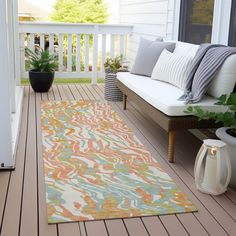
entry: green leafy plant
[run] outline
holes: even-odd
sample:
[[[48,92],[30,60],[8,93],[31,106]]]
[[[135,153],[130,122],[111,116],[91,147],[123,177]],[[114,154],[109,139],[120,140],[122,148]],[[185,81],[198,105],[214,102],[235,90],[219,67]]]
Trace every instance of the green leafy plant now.
[[[50,54],[48,50],[39,49],[34,52],[28,48],[26,48],[26,54],[27,62],[30,66],[30,69],[39,72],[52,72],[56,69],[58,65],[56,61],[56,55],[54,54]]]
[[[54,9],[50,17],[53,22],[79,23],[106,23],[109,17],[108,6],[103,0],[56,0],[54,5]]]
[[[191,114],[198,117],[200,121],[201,120],[209,120],[209,119],[213,120],[217,123],[221,122],[224,126],[225,127],[229,127],[230,131],[231,134],[236,137],[236,93],[232,93],[229,95],[224,95],[220,96],[217,100],[219,101],[214,105],[219,105],[226,106],[227,108],[226,112],[214,112],[204,111],[201,107],[197,106],[195,107],[191,106],[190,105],[184,113]]]
[[[123,59],[122,55],[120,56],[118,56],[113,59],[111,58],[107,58],[104,64],[104,65],[106,72],[117,73],[119,70],[120,69],[122,68],[122,59]]]

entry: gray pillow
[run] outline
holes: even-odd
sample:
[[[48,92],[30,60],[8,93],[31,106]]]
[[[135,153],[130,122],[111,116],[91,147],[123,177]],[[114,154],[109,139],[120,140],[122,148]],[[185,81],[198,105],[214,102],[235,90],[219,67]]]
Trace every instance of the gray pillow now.
[[[142,38],[141,37],[139,47],[134,64],[131,70],[131,73],[141,75],[148,76],[150,77],[152,73],[154,67],[161,53],[164,49],[166,49],[171,52],[173,52],[175,48],[175,43],[169,42],[152,41]]]

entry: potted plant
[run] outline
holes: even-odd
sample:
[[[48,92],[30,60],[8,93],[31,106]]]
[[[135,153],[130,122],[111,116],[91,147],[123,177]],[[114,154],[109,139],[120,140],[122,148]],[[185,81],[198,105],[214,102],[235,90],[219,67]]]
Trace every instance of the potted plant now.
[[[213,112],[205,111],[200,107],[195,107],[189,106],[186,112],[186,113],[196,115],[200,120],[205,119],[203,120],[211,119],[215,121],[217,123],[222,123],[224,127],[217,129],[216,132],[217,137],[219,138],[227,144],[228,148],[229,155],[231,160],[232,170],[232,175],[230,183],[230,186],[236,189],[236,93],[232,93],[229,95],[223,95],[218,98],[218,102],[215,104],[218,105],[226,106],[227,108],[226,112]]]
[[[129,71],[127,69],[127,67],[122,67],[122,56],[118,56],[113,59],[111,58],[107,58],[105,64],[104,63],[105,73],[105,93],[104,95],[106,100],[109,101],[122,101],[123,99],[123,94],[116,85],[116,76],[117,72],[125,71]]]
[[[28,48],[26,48],[26,54],[27,60],[30,66],[29,77],[30,83],[32,87],[35,92],[46,92],[50,89],[54,79],[55,69],[57,68],[57,64],[55,60],[55,54],[50,54],[48,50],[39,49],[34,52]]]

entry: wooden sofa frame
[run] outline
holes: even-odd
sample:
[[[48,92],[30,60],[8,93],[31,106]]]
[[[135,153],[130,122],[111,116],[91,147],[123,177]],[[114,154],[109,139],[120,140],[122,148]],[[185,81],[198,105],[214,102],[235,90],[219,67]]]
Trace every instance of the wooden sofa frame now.
[[[116,83],[118,87],[123,93],[124,95],[123,103],[123,107],[125,111],[126,110],[127,104],[127,98],[131,99],[134,102],[160,126],[166,131],[167,131],[169,136],[168,149],[168,158],[169,162],[173,163],[174,161],[174,153],[175,135],[175,131],[177,130],[181,130],[207,128],[216,128],[220,127],[220,124],[216,124],[214,121],[210,120],[205,120],[199,121],[197,117],[191,116],[169,116],[163,113],[156,108],[151,105],[138,95],[121,82],[118,79]]]

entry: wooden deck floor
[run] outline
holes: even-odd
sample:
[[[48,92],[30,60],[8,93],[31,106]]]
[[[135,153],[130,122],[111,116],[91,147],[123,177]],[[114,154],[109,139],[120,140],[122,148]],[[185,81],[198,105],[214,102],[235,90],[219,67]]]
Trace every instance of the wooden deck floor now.
[[[48,94],[35,94],[29,87],[25,87],[25,91],[21,130],[19,140],[16,161],[16,171],[0,171],[0,235],[5,236],[83,236],[122,236],[173,235],[177,236],[194,235],[198,236],[211,235],[215,236],[236,235],[236,192],[231,190],[220,196],[216,197],[200,193],[196,189],[194,184],[193,171],[194,159],[201,142],[188,132],[181,132],[177,133],[176,164],[170,164],[167,161],[167,134],[133,104],[129,102],[127,111],[123,112],[121,103],[112,103],[114,110],[116,110],[152,154],[176,182],[179,187],[187,194],[200,211],[196,213],[163,216],[159,216],[99,221],[80,223],[69,223],[54,225],[48,225],[46,214],[44,181],[41,142],[41,137],[39,124],[40,112],[40,100],[90,99],[103,100],[103,86],[81,85],[59,85],[54,87]]]

